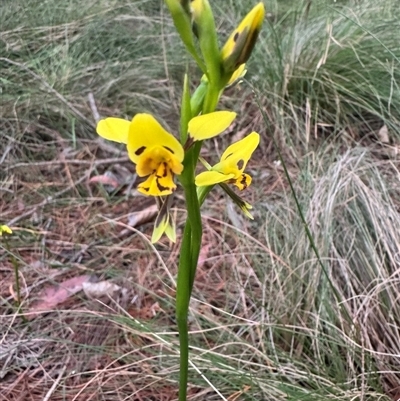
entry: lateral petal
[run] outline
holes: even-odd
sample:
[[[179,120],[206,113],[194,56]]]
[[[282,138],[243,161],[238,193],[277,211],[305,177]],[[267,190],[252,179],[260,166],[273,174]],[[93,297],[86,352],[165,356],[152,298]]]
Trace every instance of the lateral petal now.
[[[236,116],[236,113],[227,111],[218,111],[216,112],[210,113],[194,117],[189,121],[188,128],[188,132],[191,138],[196,141],[208,139],[213,137],[221,133],[228,128]]]
[[[127,144],[128,140],[129,129],[131,122],[127,120],[122,119],[118,118],[111,117],[103,119],[98,122],[96,130],[99,135],[104,138],[111,141]]]
[[[209,186],[224,182],[229,180],[235,177],[235,175],[233,174],[224,174],[220,172],[211,170],[203,172],[196,176],[195,180],[195,184],[198,186]]]

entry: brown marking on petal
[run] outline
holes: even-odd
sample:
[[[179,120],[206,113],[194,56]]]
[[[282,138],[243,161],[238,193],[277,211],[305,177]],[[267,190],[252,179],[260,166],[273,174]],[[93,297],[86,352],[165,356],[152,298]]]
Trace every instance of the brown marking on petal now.
[[[226,160],[233,155],[233,152],[231,153],[226,156],[225,156],[224,160]]]
[[[146,147],[147,146],[143,146],[139,148],[134,152],[135,154],[135,155],[139,156],[145,151]]]
[[[167,177],[168,173],[168,165],[165,161],[163,164],[164,168],[164,173],[163,171],[162,177]]]
[[[244,163],[244,159],[243,161],[242,159],[238,161],[237,164],[237,168],[240,170],[242,170]]]
[[[242,180],[241,178],[240,183],[243,187],[242,190],[245,190],[248,186],[247,182],[246,175],[242,174]]]
[[[159,177],[157,177],[156,180],[157,188],[158,188],[160,192],[168,190],[172,190],[172,188],[171,187],[167,187],[163,186],[159,183]]]
[[[163,178],[167,177],[169,169],[168,168],[168,164],[165,162],[162,163],[162,164],[164,168],[162,174],[160,175],[156,174],[154,175],[158,178]],[[153,174],[157,172],[155,171],[158,171],[158,169],[153,171]]]
[[[233,39],[234,43],[235,41],[235,44],[238,39],[240,34],[239,31],[237,31],[234,36]]]
[[[175,154],[175,152],[170,148],[166,146],[164,146],[162,147],[170,152],[170,153]]]
[[[241,64],[246,62],[254,47],[259,33],[259,29],[258,31],[257,29],[250,33],[250,39],[246,39],[247,44],[243,49],[235,65],[237,67]]]

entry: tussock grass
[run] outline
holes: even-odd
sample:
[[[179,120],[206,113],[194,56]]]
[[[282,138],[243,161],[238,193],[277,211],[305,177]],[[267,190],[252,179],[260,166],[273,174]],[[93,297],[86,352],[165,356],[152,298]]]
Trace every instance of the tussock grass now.
[[[303,2],[282,16],[278,15],[274,17],[265,33],[263,44],[257,48],[256,60],[252,69],[255,86],[263,90],[270,109],[271,125],[279,125],[286,134],[286,141],[296,147],[309,143],[314,136],[346,133],[349,138],[357,140],[361,137],[374,136],[384,123],[389,127],[392,135],[398,139],[399,131],[400,77],[398,68],[400,60],[399,21],[399,10],[393,1],[374,2],[367,0],[359,2],[346,2],[344,6],[331,5],[325,2]]]
[[[255,182],[245,196],[254,205],[256,220],[248,223],[216,190],[204,211],[205,236],[191,312],[191,400],[391,401],[399,399],[400,321],[399,309],[400,271],[400,198],[398,150],[399,130],[399,11],[395,1],[363,2],[270,2],[268,22],[249,67],[249,81],[269,119],[266,128],[258,110],[249,106],[247,87],[227,93],[222,102],[241,112],[233,137],[253,128],[263,133],[263,144],[250,166]],[[53,311],[25,322],[17,312],[10,287],[14,280],[8,253],[0,243],[0,363],[3,382],[0,399],[64,400],[175,400],[178,374],[178,345],[173,306],[177,247],[162,241],[155,249],[150,244],[151,223],[134,228],[127,226],[129,214],[149,206],[123,185],[113,195],[87,182],[90,176],[108,171],[134,173],[122,150],[99,142],[94,132],[96,118],[88,97],[92,95],[100,115],[117,115],[128,118],[138,111],[154,112],[171,130],[177,127],[176,119],[182,73],[192,69],[160,1],[115,1],[63,2],[30,0],[24,2],[6,1],[0,14],[1,35],[0,184],[0,221],[11,222],[16,235],[10,238],[11,251],[19,262],[23,297],[22,310],[25,314],[46,288],[83,273],[118,284],[125,290],[111,298],[90,299],[80,292]],[[269,136],[273,135],[280,145],[300,203],[327,274],[323,272],[310,244]],[[249,5],[231,1],[215,5],[220,30],[230,32]],[[384,124],[388,127],[390,144],[376,145],[371,141]],[[206,149],[212,158],[233,136],[229,133],[216,148]],[[178,228],[186,216],[177,208]]]

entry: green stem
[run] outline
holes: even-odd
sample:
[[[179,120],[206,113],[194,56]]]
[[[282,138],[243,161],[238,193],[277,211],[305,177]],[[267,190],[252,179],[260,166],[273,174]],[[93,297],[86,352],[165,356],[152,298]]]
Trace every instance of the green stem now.
[[[195,182],[195,171],[202,144],[201,142],[197,142],[186,153],[184,163],[184,169],[180,179],[182,185],[184,189],[186,205],[188,216],[184,231],[178,268],[176,300],[176,316],[179,334],[180,356],[179,401],[186,401],[187,394],[189,355],[188,315],[190,299],[194,283],[197,265],[201,247],[202,237],[202,224],[201,219],[200,206],[204,199],[203,197],[200,203]],[[202,104],[202,110],[203,114],[209,113],[215,110],[220,96],[220,91],[217,86],[201,84],[201,90],[196,91],[198,98],[191,100],[191,115],[198,115],[193,113],[193,108],[197,109]],[[181,124],[181,135],[184,130],[186,124]]]
[[[184,170],[181,176],[181,182],[184,189],[188,218],[184,231],[178,268],[177,288],[176,299],[176,315],[178,327],[180,347],[180,370],[179,393],[179,401],[186,401],[187,393],[188,371],[189,348],[188,325],[188,314],[190,298],[193,286],[201,244],[202,234],[202,229],[200,209],[194,178],[196,161],[200,150],[198,146],[195,146],[187,152],[184,162]]]
[[[17,304],[18,310],[20,309],[21,301],[20,291],[19,274],[19,268],[18,263],[12,253],[7,239],[5,238],[4,242],[7,250],[10,256],[12,265],[13,265],[15,277],[16,290],[17,296]]]
[[[188,372],[189,350],[188,325],[188,313],[190,297],[190,290],[188,285],[190,281],[191,245],[191,228],[189,220],[185,226],[182,242],[181,251],[179,261],[177,282],[176,301],[176,315],[179,335],[180,355],[179,395],[179,401],[186,401],[187,395]]]
[[[207,92],[204,100],[202,113],[205,114],[213,112],[216,108],[218,104],[221,93],[221,90],[219,85],[215,85],[210,83],[207,88]]]
[[[7,251],[10,256],[11,262],[13,266],[14,269],[15,279],[17,298],[17,313],[20,313],[22,308],[21,305],[21,294],[19,278],[19,267],[18,262],[16,258],[12,252],[7,239],[5,239],[5,246]],[[26,323],[27,319],[23,313],[21,313],[22,320]]]

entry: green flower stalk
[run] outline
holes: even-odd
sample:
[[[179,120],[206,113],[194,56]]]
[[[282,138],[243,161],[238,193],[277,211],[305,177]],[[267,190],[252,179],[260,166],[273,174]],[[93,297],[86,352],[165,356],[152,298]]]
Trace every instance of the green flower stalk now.
[[[179,401],[186,401],[187,393],[189,354],[188,314],[202,239],[202,225],[200,208],[210,191],[216,186],[220,186],[249,218],[253,218],[249,211],[252,207],[233,191],[229,184],[235,185],[241,192],[251,184],[251,178],[244,170],[260,141],[259,133],[253,132],[241,140],[228,146],[218,163],[212,166],[200,156],[203,141],[220,135],[230,126],[237,114],[231,111],[216,111],[220,97],[225,88],[239,81],[246,72],[246,63],[256,42],[264,17],[264,5],[260,3],[245,17],[220,51],[213,13],[208,0],[165,0],[175,25],[184,45],[203,73],[200,83],[194,93],[190,92],[189,77],[185,75],[182,94],[179,135],[174,135],[166,130],[152,115],[145,113],[136,114],[131,121],[113,117],[102,119],[97,126],[97,133],[105,139],[125,144],[130,160],[135,164],[137,175],[143,178],[137,189],[144,195],[155,197],[159,210],[151,239],[153,243],[158,242],[164,234],[172,241],[176,241],[175,223],[170,212],[174,193],[179,185],[183,188],[187,218],[183,233],[178,267],[176,297],[176,316],[179,334],[180,358]],[[207,170],[195,175],[199,160]]]
[[[221,66],[217,35],[213,14],[209,4],[208,0],[193,0],[191,3],[192,18],[193,24],[193,29],[198,39],[200,49],[207,69],[206,74],[209,80],[214,84],[220,83]]]
[[[201,70],[205,73],[207,68],[199,55],[195,45],[194,35],[192,29],[192,21],[190,7],[190,1],[184,0],[181,1],[177,0],[165,0],[171,14],[175,27],[181,38],[187,50],[194,59]]]
[[[0,225],[0,237],[4,236],[4,240],[6,249],[10,256],[12,264],[14,269],[15,279],[17,302],[18,312],[22,304],[21,303],[20,285],[19,278],[19,268],[18,263],[16,259],[13,255],[7,238],[8,236],[13,234],[13,232],[9,226],[5,225]]]

